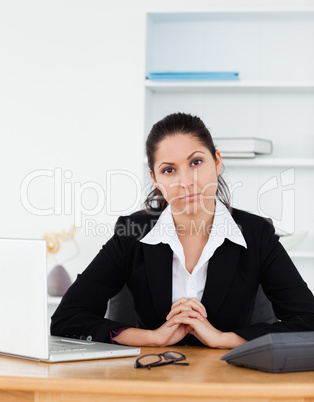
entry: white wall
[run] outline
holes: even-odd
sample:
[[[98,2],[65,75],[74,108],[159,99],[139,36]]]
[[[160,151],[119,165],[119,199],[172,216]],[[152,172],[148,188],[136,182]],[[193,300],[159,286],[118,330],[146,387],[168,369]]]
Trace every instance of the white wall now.
[[[144,66],[144,13],[133,12],[133,7],[123,0],[123,11],[119,2],[97,1],[70,1],[14,0],[9,2],[1,2],[0,17],[1,76],[0,107],[1,113],[0,130],[2,141],[0,153],[1,179],[0,237],[41,237],[45,232],[69,230],[74,220],[74,204],[70,215],[64,215],[64,205],[58,213],[59,202],[64,202],[64,183],[74,199],[74,192],[80,198],[79,190],[74,191],[74,184],[91,186],[90,182],[96,182],[104,192],[108,192],[106,174],[108,170],[127,170],[141,178],[143,108],[142,86]],[[71,179],[57,180],[56,189],[59,193],[54,203],[54,178],[46,176],[35,178],[28,185],[28,198],[33,205],[41,209],[54,208],[54,214],[47,216],[37,216],[24,209],[20,199],[21,182],[29,173],[43,169],[62,174],[66,171],[72,171]],[[77,236],[81,251],[79,257],[69,262],[68,268],[72,276],[81,271],[96,253],[105,240],[99,235],[96,239],[91,232],[86,233],[85,216]],[[131,180],[116,174],[112,180],[111,199],[116,215],[133,204],[135,186]],[[113,225],[117,217],[106,214],[106,207],[95,216],[86,217],[95,220],[97,224]],[[87,189],[81,198],[85,208],[94,208],[98,202],[95,190]],[[64,248],[62,257],[67,258],[74,250],[70,243]],[[68,193],[66,202],[71,201]],[[109,201],[109,193],[104,200]]]
[[[144,79],[145,13],[149,11],[193,11],[217,9],[269,9],[314,8],[314,0],[293,1],[213,0],[44,0],[12,0],[0,2],[0,134],[1,138],[0,157],[1,180],[0,237],[41,237],[45,232],[69,230],[74,221],[74,212],[79,213],[78,205],[74,209],[73,200],[75,194],[86,208],[94,208],[98,201],[104,206],[103,210],[92,216],[83,216],[81,227],[76,237],[80,247],[80,255],[69,262],[65,265],[73,279],[91,260],[108,237],[117,217],[127,209],[139,209],[139,204],[135,202],[138,188],[133,179],[120,173],[113,176],[110,188],[106,175],[109,171],[126,170],[141,179],[143,174],[142,167],[144,124]],[[54,208],[54,213],[47,216],[39,216],[28,211],[21,201],[21,186],[25,178],[32,172],[41,170],[57,175],[70,170],[71,177],[60,179],[46,176],[34,178],[26,189],[29,203],[41,209]],[[79,190],[92,184],[105,193],[105,203],[97,199],[95,190],[87,189],[80,198]],[[95,236],[89,228],[92,219],[99,231],[107,229],[107,234]],[[69,242],[60,254],[60,262],[74,251]],[[115,211],[110,215],[107,207],[110,201]],[[64,206],[59,203],[66,203],[71,212],[66,215]],[[56,201],[54,193],[54,182],[56,182]],[[24,188],[22,196],[27,196]],[[50,258],[49,267],[54,262]]]

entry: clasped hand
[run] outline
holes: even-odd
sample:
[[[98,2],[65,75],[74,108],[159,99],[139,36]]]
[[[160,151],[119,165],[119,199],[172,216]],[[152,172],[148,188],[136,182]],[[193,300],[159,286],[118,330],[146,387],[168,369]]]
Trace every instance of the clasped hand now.
[[[112,339],[116,342],[132,346],[168,346],[173,345],[179,342],[189,333],[193,335],[205,345],[214,348],[232,348],[241,345],[247,341],[233,332],[222,332],[216,329],[207,319],[207,315],[205,307],[199,301],[194,298],[191,299],[181,298],[173,304],[164,324],[155,330],[146,330],[138,328],[128,328]]]
[[[189,333],[193,335],[205,345],[212,347],[216,347],[219,343],[218,340],[222,333],[222,332],[213,327],[207,319],[207,315],[205,307],[197,299],[193,298],[189,299],[185,298],[181,298],[172,305],[171,310],[166,318],[167,321],[159,328],[156,331],[158,335],[160,346],[173,345],[181,340]]]

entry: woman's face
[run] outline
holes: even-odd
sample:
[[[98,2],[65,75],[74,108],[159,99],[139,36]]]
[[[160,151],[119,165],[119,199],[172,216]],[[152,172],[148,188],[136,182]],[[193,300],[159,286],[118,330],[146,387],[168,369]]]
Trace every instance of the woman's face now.
[[[211,214],[214,210],[214,197],[216,193],[218,184],[218,178],[221,168],[221,157],[218,151],[216,153],[216,162],[210,152],[197,138],[191,135],[183,134],[180,133],[167,137],[160,142],[155,154],[154,173],[151,170],[150,173],[155,185],[161,192],[168,203],[171,204],[172,213],[176,215],[184,214],[195,215],[203,212]]]

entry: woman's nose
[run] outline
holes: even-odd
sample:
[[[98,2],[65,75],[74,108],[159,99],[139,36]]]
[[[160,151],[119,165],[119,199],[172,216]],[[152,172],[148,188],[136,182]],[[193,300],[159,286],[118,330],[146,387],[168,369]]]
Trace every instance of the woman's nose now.
[[[188,188],[192,186],[196,183],[196,171],[189,170],[187,171],[182,171],[180,175],[180,182],[181,186]]]

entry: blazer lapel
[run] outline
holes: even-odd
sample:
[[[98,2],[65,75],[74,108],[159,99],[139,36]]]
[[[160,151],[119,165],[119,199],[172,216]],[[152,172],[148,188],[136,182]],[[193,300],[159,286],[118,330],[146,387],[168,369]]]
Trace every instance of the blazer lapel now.
[[[213,319],[217,313],[226,296],[231,285],[236,271],[239,257],[242,247],[226,239],[220,247],[218,247],[214,254],[210,259],[208,265],[207,276],[203,296],[201,302],[205,305],[209,320]]]
[[[151,245],[142,243],[144,255],[144,260],[149,284],[155,310],[157,315],[162,322],[164,322],[171,308],[172,302],[172,269],[173,253],[169,245],[161,243],[156,245]]]

